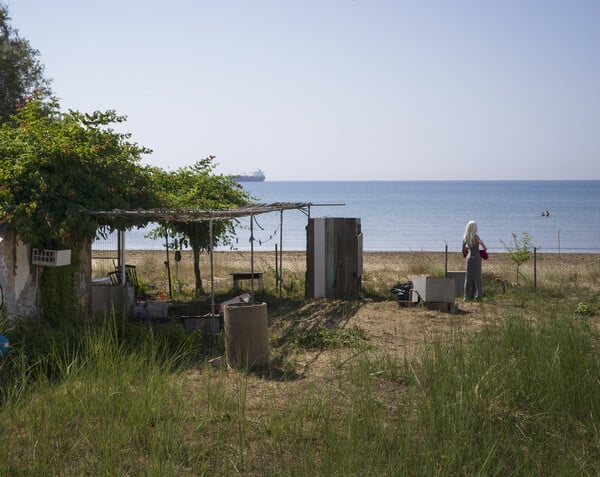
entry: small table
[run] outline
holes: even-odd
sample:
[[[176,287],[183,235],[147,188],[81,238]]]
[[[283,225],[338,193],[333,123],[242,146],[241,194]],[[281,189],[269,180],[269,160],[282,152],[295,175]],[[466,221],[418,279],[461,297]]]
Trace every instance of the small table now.
[[[262,292],[264,288],[263,285],[263,272],[239,272],[235,273],[231,273],[233,281],[233,289],[236,294],[239,288],[239,280],[251,280],[258,279],[260,292]]]

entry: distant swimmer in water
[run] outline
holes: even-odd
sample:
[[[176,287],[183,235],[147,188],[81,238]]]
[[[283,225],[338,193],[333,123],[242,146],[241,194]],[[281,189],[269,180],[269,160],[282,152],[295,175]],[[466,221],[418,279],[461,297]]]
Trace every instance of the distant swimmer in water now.
[[[544,211],[546,212],[543,211],[541,212],[541,216],[549,216],[550,214],[548,210]]]

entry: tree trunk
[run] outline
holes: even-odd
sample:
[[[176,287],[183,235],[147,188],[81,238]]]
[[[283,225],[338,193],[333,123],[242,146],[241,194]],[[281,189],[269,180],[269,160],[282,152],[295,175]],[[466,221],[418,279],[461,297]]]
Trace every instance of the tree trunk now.
[[[203,288],[201,275],[200,270],[200,254],[201,252],[200,247],[192,246],[194,262],[195,287],[195,296],[197,297],[204,293]]]

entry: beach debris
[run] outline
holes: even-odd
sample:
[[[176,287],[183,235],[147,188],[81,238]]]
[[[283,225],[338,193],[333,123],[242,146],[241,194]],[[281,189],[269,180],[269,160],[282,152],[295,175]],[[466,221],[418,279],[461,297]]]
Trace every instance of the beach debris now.
[[[396,284],[390,290],[395,297],[398,302],[406,302],[410,301],[411,297],[411,290],[413,289],[413,285],[412,281],[408,281],[408,282]]]

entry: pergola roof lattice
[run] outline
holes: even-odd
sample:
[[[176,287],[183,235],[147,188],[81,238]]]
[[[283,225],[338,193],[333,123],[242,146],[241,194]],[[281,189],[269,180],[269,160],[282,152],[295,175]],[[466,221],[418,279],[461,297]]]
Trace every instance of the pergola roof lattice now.
[[[316,204],[309,202],[278,202],[269,204],[261,203],[253,203],[231,209],[193,210],[152,209],[148,210],[127,210],[115,209],[111,211],[88,211],[90,215],[127,219],[138,221],[143,220],[150,222],[176,222],[183,223],[208,221],[210,225],[210,240],[211,288],[211,313],[215,315],[214,286],[213,253],[212,244],[213,240],[212,233],[212,221],[217,220],[227,220],[273,212],[278,212],[282,214],[284,210],[300,210],[310,218],[310,207],[315,206],[338,206],[345,205],[340,203],[324,204]],[[254,275],[254,248],[251,240],[251,274]],[[253,279],[252,281],[252,302],[254,298]],[[124,264],[124,250],[123,256],[118,260]],[[123,275],[125,267],[121,267]],[[122,276],[123,284],[126,278]]]
[[[320,205],[341,205],[339,204],[315,204],[308,202],[278,202],[269,204],[259,203],[255,203],[242,206],[237,208],[227,209],[197,210],[198,209],[180,210],[168,209],[128,210],[116,209],[109,211],[90,211],[89,214],[99,216],[107,216],[120,218],[145,219],[153,221],[190,222],[217,220],[228,220],[236,218],[267,213],[272,212],[297,209],[307,212],[311,206]]]

